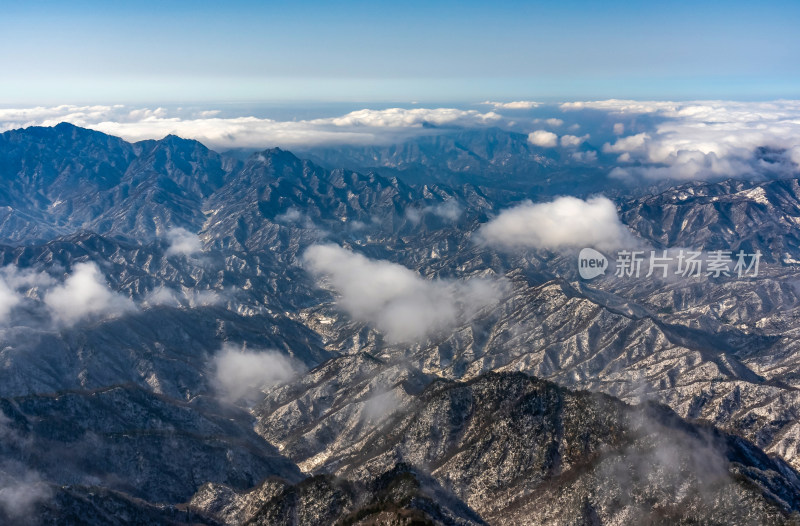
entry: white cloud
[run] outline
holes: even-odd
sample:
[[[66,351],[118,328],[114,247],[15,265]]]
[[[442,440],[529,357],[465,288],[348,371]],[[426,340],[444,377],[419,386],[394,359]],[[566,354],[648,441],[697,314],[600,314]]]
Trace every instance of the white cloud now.
[[[25,294],[30,293],[37,289],[50,287],[54,282],[53,278],[46,273],[36,271],[32,269],[20,269],[14,265],[8,265],[0,269],[0,323],[5,323],[12,309],[21,303]]]
[[[613,126],[613,133],[616,135],[621,135],[624,133],[625,129],[625,124],[623,123],[615,123]]]
[[[427,206],[423,208],[408,208],[405,212],[405,217],[410,221],[415,224],[420,222],[424,214],[429,213],[450,221],[455,221],[459,219],[463,213],[463,207],[454,199],[449,199],[438,204]]]
[[[352,112],[340,117],[329,119],[316,119],[307,122],[321,125],[332,124],[339,127],[377,127],[382,128],[391,127],[395,128],[420,127],[425,124],[432,124],[440,126],[491,124],[501,119],[501,116],[493,112],[481,113],[474,110],[463,110],[452,108],[439,108],[435,109],[417,108],[411,109],[393,108],[382,110],[363,109]]]
[[[589,139],[590,135],[586,134],[582,136],[568,135],[564,135],[559,139],[558,134],[544,130],[538,130],[529,134],[528,138],[528,142],[537,146],[549,148],[555,147],[559,145],[566,148],[578,146]],[[559,122],[563,125],[563,120]],[[548,122],[552,120],[555,119],[548,119]]]
[[[202,243],[198,235],[191,232],[183,228],[171,228],[166,234],[169,246],[165,254],[168,257],[176,255],[181,255],[190,256],[202,252],[203,248]]]
[[[258,395],[261,390],[290,380],[302,371],[302,366],[290,357],[277,351],[257,350],[249,350],[226,343],[220,351],[212,358],[212,369],[214,386],[220,395],[225,399],[232,402]]]
[[[591,151],[581,152],[572,152],[571,157],[574,161],[586,163],[595,163],[598,157],[596,151],[592,150]]]
[[[31,523],[31,514],[38,503],[48,500],[52,495],[51,489],[41,478],[38,474],[20,467],[13,466],[13,471],[22,471],[22,473],[12,475],[8,466],[0,466],[0,508],[8,517],[14,521],[20,520],[20,523]]]
[[[2,277],[10,288],[17,290],[27,290],[39,288],[47,288],[56,282],[49,274],[31,269],[20,269],[14,265],[8,265],[0,270],[0,277]]]
[[[147,294],[143,302],[148,306],[166,306],[177,307],[181,305],[177,292],[167,287],[160,286],[154,289]]]
[[[617,139],[613,144],[609,143],[604,144],[603,148],[603,152],[608,153],[619,153],[624,152],[629,153],[634,152],[643,151],[650,138],[649,134],[644,133],[633,135]]]
[[[414,224],[418,224],[422,220],[424,209],[412,208],[407,208],[405,211],[405,217]]]
[[[549,202],[535,204],[529,201],[515,207],[502,211],[496,218],[481,226],[477,233],[477,242],[502,249],[534,248],[557,249],[568,247],[584,247],[609,248],[622,247],[633,241],[630,232],[620,221],[614,203],[605,197],[594,197],[585,201],[574,197],[561,197]]]
[[[51,126],[63,121],[70,122],[95,123],[113,119],[117,119],[123,116],[122,106],[85,106],[61,105],[53,107],[39,107],[23,109],[0,109],[0,131],[31,126]]]
[[[283,223],[294,223],[304,218],[304,214],[296,207],[290,207],[286,212],[280,214],[275,217],[276,221]]]
[[[565,135],[560,138],[560,142],[562,147],[576,147],[578,146],[590,138],[590,134],[586,134],[582,136],[569,135]]]
[[[64,283],[51,289],[44,297],[44,302],[54,320],[58,323],[69,326],[89,317],[112,317],[136,310],[135,306],[130,299],[109,289],[105,278],[95,263],[79,263],[74,266],[73,273],[66,279]]]
[[[533,109],[538,107],[542,104],[537,102],[531,101],[524,101],[502,102],[485,101],[483,104],[492,105],[496,109]]]
[[[671,111],[675,109],[679,103],[663,101],[640,101],[628,100],[610,99],[603,101],[585,101],[569,102],[561,104],[560,108],[565,111],[590,109],[599,110],[621,114],[630,113],[644,114],[653,113],[660,111]]]
[[[557,146],[558,142],[558,136],[554,133],[544,130],[539,130],[529,133],[528,140],[531,144],[542,147],[553,147]]]
[[[421,341],[437,333],[451,328],[469,318],[482,308],[492,305],[497,302],[505,289],[504,282],[479,279],[461,281],[439,280],[426,280],[417,273],[403,266],[386,261],[372,260],[336,245],[314,245],[303,254],[307,269],[317,278],[326,280],[340,295],[338,304],[356,320],[372,324],[392,342],[406,342]]]
[[[223,305],[227,297],[225,293],[213,290],[200,290],[186,287],[182,293],[168,287],[161,286],[154,289],[147,294],[144,299],[143,304],[149,307],[161,306],[194,308]]]
[[[0,323],[4,323],[13,307],[15,307],[21,300],[21,295],[11,288],[1,276],[0,279]]]
[[[565,122],[561,119],[555,118],[549,118],[544,121],[550,126],[553,127],[558,127],[562,126]]]
[[[221,305],[225,300],[222,294],[213,290],[197,290],[193,289],[186,292],[185,295],[191,308],[214,306]]]
[[[374,422],[381,422],[388,418],[400,408],[402,402],[394,391],[382,391],[368,398],[362,407],[362,415],[366,420]]]
[[[800,166],[800,145],[797,145],[792,148],[789,153],[790,158],[792,162],[799,166]]]
[[[427,210],[439,217],[452,221],[456,221],[463,213],[463,209],[455,199],[449,199],[435,206],[426,207]]]

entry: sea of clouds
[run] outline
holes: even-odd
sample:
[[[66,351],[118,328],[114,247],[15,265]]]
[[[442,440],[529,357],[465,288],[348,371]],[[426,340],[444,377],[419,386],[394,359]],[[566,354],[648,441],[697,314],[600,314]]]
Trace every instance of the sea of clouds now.
[[[691,180],[730,177],[756,177],[796,173],[800,167],[800,101],[743,102],[729,101],[699,101],[689,102],[606,100],[569,102],[558,105],[545,105],[535,101],[485,102],[468,107],[361,109],[335,117],[283,120],[251,116],[224,116],[220,110],[210,109],[189,112],[163,108],[135,108],[123,105],[95,106],[66,105],[46,107],[0,109],[0,131],[32,126],[52,126],[60,122],[68,122],[134,141],[161,138],[169,134],[198,140],[214,149],[285,147],[292,148],[338,145],[382,145],[452,130],[497,127],[527,134],[531,147],[556,151],[566,159],[584,163],[600,163],[614,178],[647,180]]]

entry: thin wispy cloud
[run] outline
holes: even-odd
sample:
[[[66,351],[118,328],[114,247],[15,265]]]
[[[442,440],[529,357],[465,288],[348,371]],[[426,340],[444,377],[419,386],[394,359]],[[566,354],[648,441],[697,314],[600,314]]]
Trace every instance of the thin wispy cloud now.
[[[53,490],[41,477],[37,472],[29,470],[19,463],[0,464],[0,511],[0,515],[4,515],[13,520],[15,524],[33,523],[37,521],[31,522],[31,515],[34,511],[36,506],[52,498]]]
[[[428,206],[421,208],[410,208],[406,210],[405,215],[407,219],[416,224],[420,222],[425,214],[430,214],[449,221],[457,221],[462,215],[464,211],[463,207],[454,199],[449,199],[438,204]]]
[[[503,102],[489,101],[485,101],[481,104],[490,105],[497,109],[501,109],[522,110],[538,108],[542,104],[534,101],[529,101],[519,100],[521,101]]]
[[[2,277],[0,277],[0,322],[5,322],[12,309],[21,302],[21,295],[10,287]]]

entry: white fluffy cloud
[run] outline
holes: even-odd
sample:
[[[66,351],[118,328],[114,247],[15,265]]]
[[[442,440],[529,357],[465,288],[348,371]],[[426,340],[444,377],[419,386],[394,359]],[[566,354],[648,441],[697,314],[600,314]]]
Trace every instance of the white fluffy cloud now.
[[[614,203],[605,197],[595,197],[584,201],[574,197],[561,197],[549,202],[535,204],[529,201],[501,212],[497,217],[482,226],[477,233],[477,239],[480,243],[503,249],[535,248],[558,249],[569,247],[585,247],[609,248],[622,247],[632,242],[630,231],[620,222]]]
[[[336,245],[328,244],[311,246],[304,255],[305,266],[317,278],[326,280],[340,296],[338,304],[355,319],[372,324],[392,342],[406,342],[421,341],[441,331],[449,329],[473,316],[478,310],[497,303],[505,289],[505,283],[496,280],[472,279],[464,281],[444,280],[426,280],[417,273],[403,266],[386,261],[372,260]]]
[[[528,139],[529,142],[534,145],[548,148],[558,146],[558,136],[554,133],[544,130],[537,130],[529,134]]]
[[[182,255],[189,256],[202,252],[203,248],[200,238],[195,234],[183,228],[171,228],[167,233],[166,237],[169,243],[169,246],[166,252],[166,256]]]
[[[567,134],[560,137],[555,133],[544,130],[537,130],[529,134],[528,138],[528,142],[539,147],[552,148],[557,147],[560,143],[560,147],[569,148],[577,147],[590,138],[590,134],[586,134],[582,136],[571,135]],[[556,120],[563,124],[563,121],[556,119],[548,119],[548,121]]]
[[[95,263],[79,263],[74,266],[73,273],[66,279],[64,283],[51,289],[44,297],[44,302],[54,320],[63,325],[72,325],[84,319],[94,317],[112,317],[137,310],[134,303],[128,298],[112,291],[109,287],[103,274]]]
[[[233,402],[256,395],[263,389],[290,380],[302,371],[302,367],[294,359],[276,351],[258,350],[249,350],[226,343],[212,360],[212,368],[214,385],[220,395],[229,401]]]

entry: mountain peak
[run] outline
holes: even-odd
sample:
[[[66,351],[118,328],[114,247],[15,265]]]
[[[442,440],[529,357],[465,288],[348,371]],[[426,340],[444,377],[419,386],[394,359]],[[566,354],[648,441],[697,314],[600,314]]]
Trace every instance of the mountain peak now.
[[[251,163],[262,163],[286,165],[295,165],[302,162],[300,158],[299,158],[291,152],[277,147],[272,147],[252,154],[248,160]]]
[[[189,138],[185,138],[174,134],[168,134],[161,139],[155,142],[161,144],[179,146],[193,146],[191,147],[200,146],[204,151],[209,149],[202,143],[194,139]]]
[[[62,131],[65,130],[71,130],[80,128],[72,123],[65,121],[63,121],[54,126],[55,131],[56,130]]]

